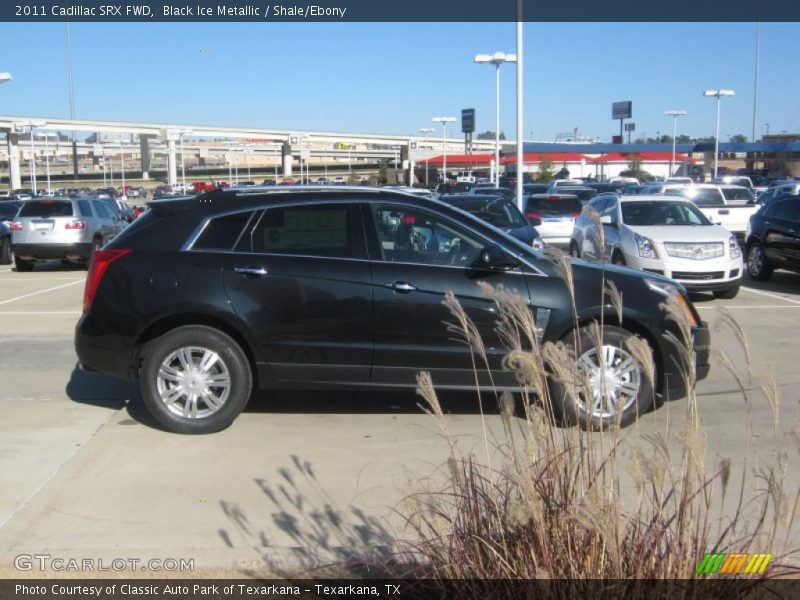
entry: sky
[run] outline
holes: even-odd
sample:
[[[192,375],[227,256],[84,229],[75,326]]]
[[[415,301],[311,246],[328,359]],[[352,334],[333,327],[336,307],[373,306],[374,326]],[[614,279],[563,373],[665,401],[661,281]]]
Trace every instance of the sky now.
[[[515,23],[112,23],[75,23],[71,26],[76,118],[304,130],[418,135],[419,127],[442,127],[430,122],[435,115],[459,116],[462,108],[475,108],[477,131],[494,130],[495,110],[494,67],[473,63],[475,53],[516,52]],[[730,88],[737,96],[722,99],[721,140],[740,132],[750,138],[753,118],[756,25],[751,23],[527,23],[524,27],[524,138],[551,142],[557,134],[578,129],[580,134],[610,142],[620,125],[611,119],[611,103],[631,99],[637,135],[671,134],[672,121],[663,111],[677,108],[689,113],[678,121],[678,131],[697,138],[715,134],[715,100],[701,96],[705,89]],[[14,81],[0,86],[0,115],[69,116],[65,25],[61,23],[0,23],[0,71],[11,71]],[[795,57],[800,56],[800,23],[766,23],[761,25],[761,61],[757,138],[764,132],[800,132],[800,85]],[[515,134],[515,69],[511,64],[501,67],[501,129],[511,139]]]

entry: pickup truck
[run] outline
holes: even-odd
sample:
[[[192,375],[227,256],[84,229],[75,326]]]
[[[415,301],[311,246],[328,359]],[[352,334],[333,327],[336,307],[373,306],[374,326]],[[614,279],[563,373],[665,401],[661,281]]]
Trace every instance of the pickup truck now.
[[[690,199],[713,224],[720,225],[737,236],[742,245],[744,242],[745,234],[750,218],[760,207],[750,193],[746,199],[740,200],[729,200],[728,197],[741,197],[742,193],[734,193],[747,188],[730,189],[737,186],[725,186],[702,184],[689,188],[665,190],[665,194],[679,196]]]

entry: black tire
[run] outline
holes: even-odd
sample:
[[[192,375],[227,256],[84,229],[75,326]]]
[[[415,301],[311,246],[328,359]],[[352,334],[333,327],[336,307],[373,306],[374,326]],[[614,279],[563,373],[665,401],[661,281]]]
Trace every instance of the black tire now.
[[[626,266],[626,262],[624,257],[621,252],[618,250],[613,253],[612,258],[612,264],[622,266]]]
[[[768,264],[767,258],[763,246],[760,242],[756,241],[749,246],[747,254],[747,270],[751,279],[758,281],[765,281],[771,278],[774,268]]]
[[[15,268],[17,272],[29,272],[33,271],[34,265],[33,261],[27,261],[22,259],[16,255],[14,255],[14,262]]]
[[[636,421],[639,415],[648,411],[654,403],[653,383],[648,378],[645,370],[634,360],[630,370],[621,379],[620,383],[626,386],[630,392],[620,415],[608,410],[608,395],[598,397],[600,402],[606,404],[606,410],[601,405],[597,411],[589,412],[586,407],[586,401],[582,392],[577,392],[578,399],[573,398],[562,383],[551,378],[549,387],[554,415],[557,421],[564,424],[577,424],[587,430],[606,430],[617,425],[624,428]],[[616,348],[612,364],[621,365],[631,356],[625,341],[634,336],[631,332],[614,326],[606,325],[604,329],[603,345]],[[571,350],[577,364],[579,357],[587,356],[590,362],[597,362],[597,350],[588,329],[585,327],[578,330],[579,353],[575,351],[574,337],[571,333],[562,340]]]
[[[715,298],[722,299],[733,299],[739,294],[740,284],[736,284],[736,285],[732,287],[725,290],[715,291],[714,294]]]
[[[221,431],[229,426],[245,407],[251,394],[253,379],[250,364],[242,348],[230,336],[212,327],[196,325],[178,327],[149,343],[140,374],[140,384],[143,401],[150,414],[168,431],[185,434],[203,434]],[[213,368],[224,366],[229,383],[227,398],[222,398],[221,406],[206,416],[199,414],[193,417],[179,415],[167,406],[159,389],[159,372],[166,361],[179,350],[189,348],[210,351],[217,354],[218,359]],[[172,406],[179,412],[190,403],[185,392],[177,392]],[[162,378],[162,391],[167,392],[178,389],[166,387]],[[210,410],[213,406],[204,402],[205,410]],[[199,400],[194,403],[196,407],[203,401]],[[192,355],[193,366],[199,366],[194,361]],[[184,404],[178,404],[182,398]]]
[[[580,258],[580,250],[576,242],[572,241],[570,244],[570,256],[571,256],[575,258]]]
[[[11,264],[12,260],[10,248],[10,239],[0,239],[0,264],[3,265]]]

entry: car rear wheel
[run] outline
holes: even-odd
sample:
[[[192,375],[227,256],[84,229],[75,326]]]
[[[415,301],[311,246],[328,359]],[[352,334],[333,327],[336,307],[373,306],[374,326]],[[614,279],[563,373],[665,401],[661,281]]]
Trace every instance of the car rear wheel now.
[[[144,403],[152,416],[165,428],[176,433],[193,434],[213,433],[227,428],[243,410],[249,399],[252,387],[252,374],[249,362],[242,349],[230,336],[212,327],[193,325],[180,327],[165,334],[150,344],[144,359],[141,372],[141,390]]]
[[[22,259],[18,256],[14,254],[14,262],[15,268],[17,272],[29,272],[33,270],[34,264],[33,262]]]
[[[6,239],[0,239],[0,264],[6,265],[11,263],[10,240]]]
[[[581,328],[577,334],[578,348],[576,352],[573,336],[569,334],[563,341],[573,350],[576,360],[575,394],[571,395],[564,383],[550,379],[551,400],[555,417],[561,422],[569,424],[578,424],[586,430],[604,430],[616,425],[623,427],[631,424],[643,413],[650,409],[654,399],[653,382],[649,380],[645,370],[633,356],[627,346],[627,341],[635,335],[618,327],[605,325],[602,346],[598,348],[587,328]]]
[[[762,281],[768,280],[772,275],[773,269],[767,262],[763,246],[760,242],[754,242],[748,250],[747,261],[747,267],[748,273],[753,280]]]

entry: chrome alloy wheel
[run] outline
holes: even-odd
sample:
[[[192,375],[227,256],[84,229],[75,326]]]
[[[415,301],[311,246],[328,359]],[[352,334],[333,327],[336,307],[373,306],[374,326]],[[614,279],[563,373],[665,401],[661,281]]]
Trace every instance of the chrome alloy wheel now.
[[[764,260],[763,253],[759,245],[755,244],[750,249],[748,256],[747,265],[749,273],[756,276],[762,271]]]
[[[159,397],[171,413],[185,418],[196,419],[206,418],[215,413],[224,405],[230,393],[231,381],[229,368],[217,353],[205,348],[192,346],[179,348],[167,356],[161,364],[157,376],[157,386]]]
[[[583,381],[577,385],[577,397],[582,409],[597,418],[613,417],[628,410],[636,401],[641,385],[641,369],[630,353],[619,347],[604,344],[601,358],[598,354],[598,348],[592,348],[580,356],[577,363],[590,389],[586,390]]]

